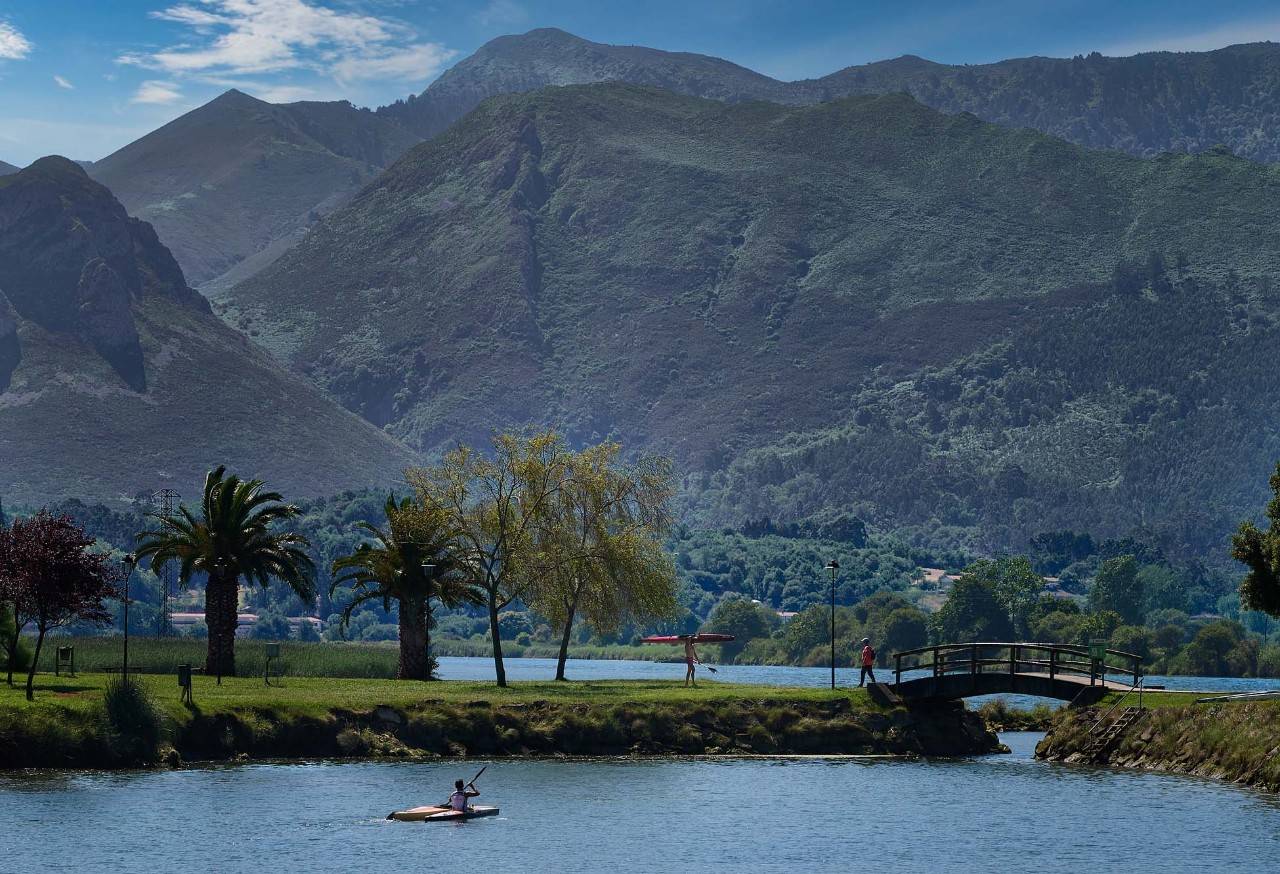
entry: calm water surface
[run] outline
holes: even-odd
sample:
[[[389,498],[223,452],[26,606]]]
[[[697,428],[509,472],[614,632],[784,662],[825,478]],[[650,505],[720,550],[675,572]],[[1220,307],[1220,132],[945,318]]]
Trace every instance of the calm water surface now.
[[[1280,848],[1280,804],[1272,797],[1197,779],[1074,768],[1036,762],[1031,756],[1037,735],[1006,735],[1014,755],[948,762],[805,760],[495,762],[481,781],[485,801],[502,806],[501,817],[451,825],[386,822],[389,810],[442,797],[454,778],[473,775],[479,764],[265,764],[152,773],[0,776],[0,804],[6,823],[0,831],[0,871],[271,871],[626,872],[678,868],[719,871],[1023,872],[1142,872],[1271,871]]]

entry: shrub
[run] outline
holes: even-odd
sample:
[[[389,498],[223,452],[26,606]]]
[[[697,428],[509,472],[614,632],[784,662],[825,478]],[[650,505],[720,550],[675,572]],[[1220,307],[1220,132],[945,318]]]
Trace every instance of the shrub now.
[[[143,686],[134,679],[125,677],[115,677],[108,682],[104,697],[104,707],[118,753],[124,761],[139,764],[155,761],[164,733],[163,718]]]

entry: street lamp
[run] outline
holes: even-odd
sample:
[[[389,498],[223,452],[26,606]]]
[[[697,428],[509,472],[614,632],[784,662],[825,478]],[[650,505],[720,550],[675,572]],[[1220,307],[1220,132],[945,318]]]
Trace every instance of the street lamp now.
[[[124,634],[122,674],[123,679],[128,680],[129,608],[130,603],[129,592],[129,584],[131,576],[137,562],[136,556],[131,553],[125,555],[122,562],[126,570],[126,576],[124,582],[123,602],[124,610],[124,624],[123,628]]]
[[[835,690],[835,667],[836,663],[835,642],[835,585],[837,572],[840,567],[839,563],[833,559],[825,566],[831,573],[830,604],[830,635],[831,657],[831,689]]]

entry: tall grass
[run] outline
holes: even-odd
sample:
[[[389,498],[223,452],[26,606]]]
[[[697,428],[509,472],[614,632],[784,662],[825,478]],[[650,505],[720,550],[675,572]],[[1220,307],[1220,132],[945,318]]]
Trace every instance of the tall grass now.
[[[271,663],[272,676],[391,679],[395,677],[399,650],[395,643],[315,642],[288,641],[281,644],[281,658]],[[205,640],[189,638],[130,637],[130,671],[145,674],[175,674],[180,663],[198,668],[204,664],[206,649]],[[77,671],[94,673],[119,671],[124,648],[119,636],[50,639],[41,654],[40,671],[50,673],[54,671],[54,652],[59,645],[74,645]],[[673,647],[610,646],[606,647],[580,646],[569,649],[572,658],[675,660],[678,654]],[[241,676],[262,676],[266,664],[266,642],[254,640],[236,640],[237,674]],[[491,657],[491,645],[485,640],[432,640],[432,656]],[[504,656],[511,658],[556,658],[558,648],[552,644],[519,645],[504,642]]]
[[[322,642],[318,643],[286,642],[281,645],[281,657],[271,663],[271,675],[294,676],[391,679],[395,677],[398,654],[396,645]],[[206,649],[205,640],[185,638],[131,638],[129,647],[130,671],[145,674],[175,674],[180,664],[190,664],[198,669],[204,664]],[[76,670],[89,673],[118,671],[122,661],[122,639],[118,637],[88,637],[56,642],[75,646]],[[241,676],[261,676],[266,666],[266,642],[253,640],[236,640],[236,673]],[[41,671],[52,672],[54,668],[51,646],[41,656]]]

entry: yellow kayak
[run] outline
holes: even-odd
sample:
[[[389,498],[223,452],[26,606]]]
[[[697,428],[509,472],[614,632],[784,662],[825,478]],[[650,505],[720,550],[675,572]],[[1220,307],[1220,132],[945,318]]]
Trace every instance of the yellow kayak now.
[[[447,806],[437,805],[428,805],[395,812],[388,814],[387,819],[405,822],[458,822],[478,818],[498,815],[500,808],[491,806],[479,806],[471,807],[464,811],[457,811]]]

